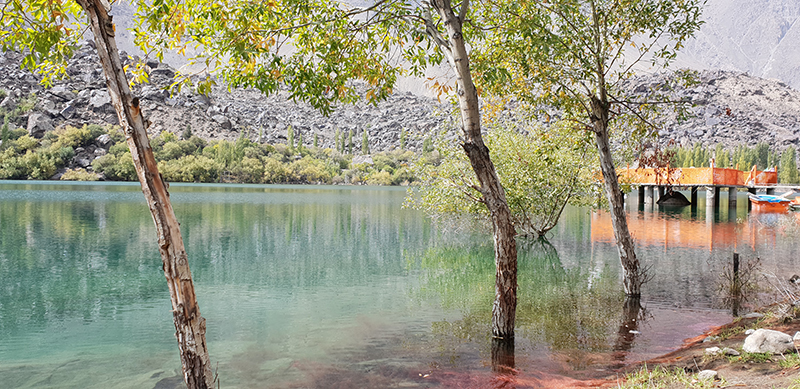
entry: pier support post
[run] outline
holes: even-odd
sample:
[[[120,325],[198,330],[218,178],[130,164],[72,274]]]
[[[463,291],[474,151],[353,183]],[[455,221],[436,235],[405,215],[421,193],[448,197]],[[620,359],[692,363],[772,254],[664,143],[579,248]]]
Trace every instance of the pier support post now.
[[[653,204],[654,202],[654,191],[653,186],[646,186],[646,189],[645,202],[649,204]]]
[[[766,190],[766,194],[769,195],[774,195],[775,193],[775,189],[773,188],[767,188]]]
[[[728,187],[728,205],[729,209],[735,209],[737,204],[737,188],[735,187]]]
[[[638,191],[638,204],[641,205],[645,203],[645,187],[644,185],[640,185]]]
[[[695,207],[697,206],[698,195],[699,187],[690,187],[690,193],[691,193],[690,197],[690,201],[692,206]]]
[[[756,188],[748,188],[748,192],[751,194],[755,195],[757,193]],[[752,202],[748,200],[748,210],[749,212],[752,208]]]
[[[706,208],[707,212],[713,212],[718,209],[719,188],[715,187],[706,187]]]

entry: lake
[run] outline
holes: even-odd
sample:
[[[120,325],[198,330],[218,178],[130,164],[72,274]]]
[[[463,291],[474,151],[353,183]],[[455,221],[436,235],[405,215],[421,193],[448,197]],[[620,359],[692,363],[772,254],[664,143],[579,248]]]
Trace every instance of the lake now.
[[[207,320],[207,338],[213,366],[223,388],[295,388],[498,387],[510,379],[492,372],[490,326],[495,271],[490,237],[476,228],[453,228],[402,207],[407,189],[351,186],[171,185],[170,193],[187,249],[201,313]],[[0,181],[0,374],[5,388],[172,388],[181,383],[180,366],[168,292],[155,239],[155,228],[138,184]],[[720,288],[734,252],[740,253],[744,265],[758,259],[760,298],[742,302],[742,311],[769,299],[769,291],[797,270],[798,234],[794,215],[748,214],[746,197],[740,195],[737,209],[728,211],[725,195],[719,212],[706,212],[701,193],[699,206],[673,210],[637,206],[635,196],[628,200],[629,216],[639,255],[654,277],[644,288],[642,308],[632,323],[623,310],[619,262],[607,214],[568,207],[559,225],[548,236],[550,242],[519,240],[519,297],[515,354],[516,387],[540,387],[609,375],[614,368],[675,350],[687,338],[733,319]]]

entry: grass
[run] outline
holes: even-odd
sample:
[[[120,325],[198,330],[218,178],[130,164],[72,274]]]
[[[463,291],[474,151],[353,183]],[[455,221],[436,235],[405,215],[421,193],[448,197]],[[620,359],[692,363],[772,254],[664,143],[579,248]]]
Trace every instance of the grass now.
[[[619,389],[649,389],[672,388],[684,388],[701,389],[714,388],[725,385],[724,379],[718,383],[711,380],[701,380],[697,379],[697,374],[691,374],[680,368],[669,369],[659,366],[649,371],[646,366],[638,370],[627,375],[624,383],[617,384]]]
[[[783,357],[778,362],[780,367],[783,369],[797,368],[800,367],[800,356],[796,352],[791,354],[781,356]]]
[[[740,356],[729,356],[727,360],[731,363],[763,363],[772,362],[772,354],[768,353],[751,353],[742,351]]]

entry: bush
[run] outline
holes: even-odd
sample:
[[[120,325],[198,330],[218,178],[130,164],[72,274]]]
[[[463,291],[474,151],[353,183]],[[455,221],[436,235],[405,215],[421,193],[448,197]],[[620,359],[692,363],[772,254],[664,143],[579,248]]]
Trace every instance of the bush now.
[[[368,175],[365,182],[369,185],[376,185],[387,186],[392,185],[393,179],[392,181],[392,177],[389,172],[383,171],[379,171]]]
[[[319,183],[330,183],[332,176],[333,176],[324,162],[313,158],[309,156],[306,156],[299,160],[292,163],[289,168],[292,182]]]
[[[103,128],[97,125],[86,125],[81,128],[77,128],[69,126],[62,128],[56,129],[53,133],[58,137],[56,142],[61,144],[63,146],[73,147],[73,148],[86,146],[99,136],[106,132]]]
[[[74,169],[76,170],[68,169],[63,174],[60,179],[62,180],[77,181],[97,181],[98,179],[97,175],[93,173],[88,172],[84,169],[80,168]]]
[[[39,151],[33,152],[35,151],[28,150],[21,160],[21,164],[29,179],[44,180],[51,178],[57,171],[56,163],[51,156]]]
[[[107,154],[98,158],[93,161],[92,166],[95,172],[101,173],[105,175],[107,179],[119,181],[132,181],[137,180],[136,172],[133,164],[133,160],[130,153],[126,152],[117,157],[115,154]]]
[[[289,172],[286,166],[280,161],[274,158],[270,157],[263,157],[263,165],[264,169],[263,180],[264,183],[285,183],[289,181]]]
[[[172,160],[159,162],[158,166],[159,170],[166,181],[175,182],[202,182],[206,183],[219,181],[223,168],[221,164],[205,156],[199,156],[189,155],[176,160]]]
[[[236,174],[237,178],[237,182],[252,183],[260,183],[263,181],[264,171],[264,166],[260,159],[245,157],[242,161],[240,166]]]
[[[22,154],[39,146],[40,145],[40,141],[28,135],[24,135],[15,140],[12,144],[17,153]]]

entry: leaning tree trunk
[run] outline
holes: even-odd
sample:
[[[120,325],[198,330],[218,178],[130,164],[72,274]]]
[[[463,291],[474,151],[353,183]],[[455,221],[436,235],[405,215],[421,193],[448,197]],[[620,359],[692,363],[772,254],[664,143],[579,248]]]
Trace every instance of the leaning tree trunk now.
[[[592,111],[592,123],[599,154],[600,165],[604,180],[605,188],[610,205],[612,225],[623,271],[623,283],[626,296],[640,296],[644,275],[641,270],[639,261],[635,254],[633,240],[630,234],[624,208],[624,198],[620,188],[613,160],[610,149],[608,128],[609,108],[608,102],[602,101],[596,97],[592,97],[591,103]]]
[[[114,36],[115,29],[108,11],[108,3],[103,0],[77,0],[87,14],[104,72],[109,93],[128,143],[136,171],[156,227],[160,252],[172,302],[173,314],[185,381],[189,388],[213,388],[214,384],[205,337],[205,319],[200,315],[187,258],[178,223],[171,205],[167,188],[157,169],[157,165],[150,147],[138,99],[132,96],[120,59]]]
[[[462,33],[462,21],[453,11],[449,0],[435,0],[430,3],[443,19],[447,35],[447,46],[442,48],[449,52],[448,59],[456,74],[457,90],[464,134],[463,148],[479,181],[481,194],[490,212],[493,228],[496,269],[495,299],[492,311],[492,333],[495,338],[513,341],[517,300],[517,250],[515,238],[516,232],[512,222],[506,198],[490,156],[489,151],[482,140],[477,90],[472,81],[468,55]],[[461,15],[466,15],[466,9],[462,9]]]

